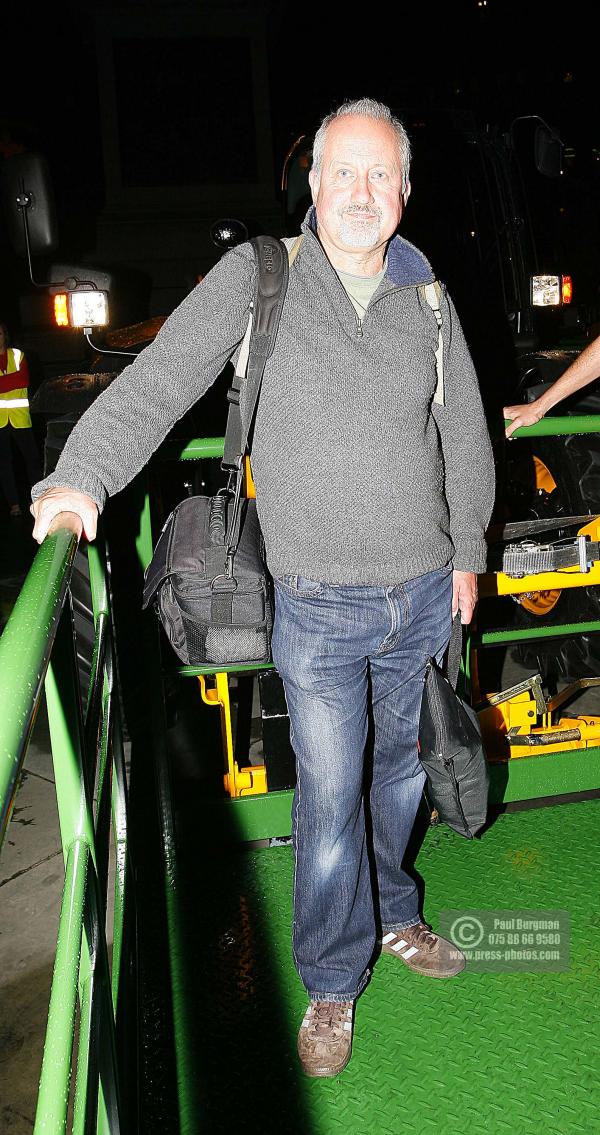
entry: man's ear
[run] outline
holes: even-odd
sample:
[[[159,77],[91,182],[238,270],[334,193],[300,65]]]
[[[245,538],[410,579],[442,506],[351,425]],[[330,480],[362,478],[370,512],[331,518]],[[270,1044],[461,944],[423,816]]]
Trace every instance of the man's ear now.
[[[404,206],[406,204],[411,192],[411,185],[409,181],[402,193],[402,199]]]
[[[319,180],[318,176],[312,168],[309,172],[308,178],[313,204],[316,204],[316,197],[318,193],[319,184]]]

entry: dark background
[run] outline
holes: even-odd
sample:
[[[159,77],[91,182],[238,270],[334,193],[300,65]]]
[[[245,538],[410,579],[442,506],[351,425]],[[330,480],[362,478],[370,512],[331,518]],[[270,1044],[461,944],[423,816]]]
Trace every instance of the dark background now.
[[[540,3],[470,0],[442,4],[357,6],[323,4],[317,7],[275,2],[239,3],[201,6],[229,16],[232,28],[250,12],[264,26],[267,54],[275,197],[285,153],[297,134],[313,129],[321,117],[345,98],[370,94],[395,106],[454,105],[474,110],[480,122],[507,124],[518,114],[539,114],[560,131],[565,147],[565,162],[597,192],[600,144],[597,116],[596,66],[590,57],[595,30],[592,5],[571,2],[560,10]],[[61,242],[72,257],[93,247],[97,220],[105,205],[105,174],[101,135],[100,101],[93,16],[120,10],[137,16],[141,29],[150,10],[174,30],[193,6],[174,3],[86,5],[69,0],[40,12],[23,7],[4,12],[3,84],[0,117],[0,151],[7,156],[18,146],[41,150],[49,160],[56,190]],[[241,181],[256,162],[247,60],[234,37],[223,50],[191,39],[182,50],[153,59],[150,42],[143,53],[121,41],[118,98],[130,111],[121,117],[119,141],[123,176],[141,185],[207,184],[211,179]],[[4,234],[0,236],[4,265],[0,283],[0,303],[10,317],[16,315],[13,299],[15,271]],[[218,97],[219,116],[204,114],[203,106]],[[164,157],[167,136],[169,160]]]

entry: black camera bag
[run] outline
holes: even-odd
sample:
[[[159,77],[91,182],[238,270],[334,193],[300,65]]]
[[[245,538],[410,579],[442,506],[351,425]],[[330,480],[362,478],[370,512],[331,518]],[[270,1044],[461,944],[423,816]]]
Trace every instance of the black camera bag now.
[[[143,608],[152,603],[175,652],[183,663],[194,665],[228,665],[269,661],[273,611],[272,582],[265,563],[264,545],[254,500],[242,498],[243,462],[256,409],[264,367],[273,348],[288,280],[288,253],[282,241],[263,235],[252,240],[257,266],[255,291],[249,323],[228,397],[230,403],[222,466],[229,474],[228,485],[214,496],[191,496],[178,504],[166,521],[145,574]],[[248,429],[243,429],[239,407],[241,382],[248,383]]]

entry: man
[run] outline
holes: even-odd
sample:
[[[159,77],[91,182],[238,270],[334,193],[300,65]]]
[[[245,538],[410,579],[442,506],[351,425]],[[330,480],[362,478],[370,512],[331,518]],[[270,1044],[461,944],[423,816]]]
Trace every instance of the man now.
[[[464,959],[421,920],[415,883],[400,867],[425,780],[417,755],[417,732],[426,661],[446,650],[453,608],[468,623],[476,601],[476,573],[485,569],[484,532],[491,512],[494,480],[491,452],[475,375],[455,311],[445,294],[440,301],[444,360],[443,394],[440,390],[438,323],[421,287],[435,278],[423,254],[394,234],[409,194],[409,143],[403,128],[384,105],[364,99],[345,105],[324,121],[315,139],[311,186],[314,203],[303,226],[303,240],[293,262],[276,348],[266,368],[255,425],[252,459],[259,513],[277,596],[272,655],[285,685],[298,778],[293,810],[295,863],[293,953],[310,1001],[297,1041],[302,1066],[309,1075],[336,1075],[350,1059],[354,1003],[367,982],[379,924],[383,949],[424,976],[449,977],[463,969]],[[230,251],[169,319],[152,346],[93,404],[74,431],[54,475],[35,488],[35,537],[42,539],[52,514],[69,509],[81,514],[88,539],[94,536],[97,508],[141,467],[172,424],[213,381],[245,332],[253,268],[248,244]],[[365,771],[369,713],[373,724],[373,749]],[[368,856],[372,850],[377,874],[376,895],[371,887]],[[372,828],[372,847],[367,847],[365,808]]]

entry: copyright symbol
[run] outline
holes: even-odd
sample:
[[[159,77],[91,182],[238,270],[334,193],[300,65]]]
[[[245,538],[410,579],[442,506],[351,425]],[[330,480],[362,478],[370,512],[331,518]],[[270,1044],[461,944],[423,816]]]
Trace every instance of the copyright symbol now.
[[[484,937],[484,928],[481,922],[476,917],[469,915],[464,915],[454,920],[450,930],[450,937],[454,944],[460,947],[474,948],[477,947]]]

